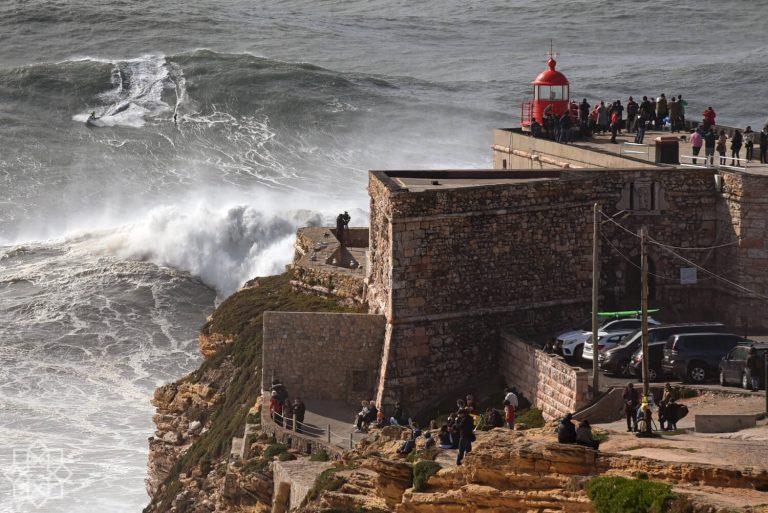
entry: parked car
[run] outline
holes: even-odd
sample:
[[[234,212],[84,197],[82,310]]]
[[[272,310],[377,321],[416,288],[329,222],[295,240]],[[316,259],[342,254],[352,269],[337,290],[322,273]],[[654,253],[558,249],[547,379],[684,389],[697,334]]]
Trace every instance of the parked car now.
[[[723,357],[739,344],[745,342],[744,338],[736,334],[699,332],[697,333],[687,333],[670,336],[665,345],[662,363],[662,370],[683,380],[701,383],[715,376]]]
[[[666,341],[658,341],[660,342],[649,343],[648,351],[649,357],[649,368],[648,372],[650,381],[656,381],[666,376],[661,367]],[[642,347],[638,347],[632,356],[629,366],[629,371],[631,375],[642,380],[642,366],[643,360]]]
[[[600,368],[608,374],[631,376],[630,364],[633,354],[641,345],[641,331],[639,330],[615,348],[605,351],[599,355]],[[724,332],[727,328],[721,323],[686,323],[649,328],[649,345],[665,341],[672,335],[680,333],[713,332]]]
[[[555,350],[560,353],[567,359],[581,360],[585,343],[592,333],[591,330],[575,330],[559,335],[556,339],[556,345]],[[599,332],[612,333],[639,329],[641,326],[641,320],[636,318],[624,318],[610,321],[599,328]],[[649,318],[649,325],[661,325],[657,320]]]
[[[760,387],[764,387],[764,369],[765,355],[768,350],[768,344],[746,343],[748,344],[740,344],[731,350],[721,361],[719,365],[719,381],[722,386],[726,386],[732,383],[739,383],[743,388],[751,390],[751,386],[750,377],[747,372],[746,365],[749,347],[755,347],[761,366],[760,378]]]
[[[598,332],[598,352],[603,352],[613,348],[620,344],[627,337],[633,334],[637,330],[625,330],[627,331],[622,331],[607,333],[602,331]],[[584,345],[582,356],[584,360],[592,361],[593,357],[593,351],[592,336],[590,335]]]

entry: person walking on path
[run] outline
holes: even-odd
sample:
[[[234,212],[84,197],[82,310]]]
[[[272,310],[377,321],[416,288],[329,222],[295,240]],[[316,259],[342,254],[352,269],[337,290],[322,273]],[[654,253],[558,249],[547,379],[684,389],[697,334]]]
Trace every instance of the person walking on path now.
[[[746,361],[746,369],[749,375],[751,387],[752,391],[756,391],[759,389],[761,369],[760,360],[754,347],[750,347]]]
[[[304,421],[305,417],[306,410],[306,406],[302,400],[298,397],[294,399],[293,408],[293,412],[297,423],[296,430],[297,432],[301,432],[301,426]]]
[[[751,126],[747,126],[744,132],[744,145],[746,154],[745,156],[748,163],[752,162],[754,155],[754,146],[757,137],[757,133],[752,130]]]
[[[692,146],[692,152],[694,157],[691,162],[696,165],[698,161],[697,156],[698,156],[703,145],[703,138],[699,129],[693,131],[690,138]]]
[[[743,137],[741,131],[737,129],[734,133],[733,137],[731,141],[731,165],[734,166],[739,165],[740,161],[740,152],[743,142]]]
[[[637,390],[634,389],[633,385],[630,381],[626,386],[623,395],[624,407],[627,425],[627,432],[637,431],[637,420],[636,413],[639,403],[639,396]]]
[[[619,111],[616,109],[614,109],[611,115],[611,122],[610,124],[611,136],[610,143],[617,143],[617,135],[621,121],[621,117]]]
[[[474,430],[474,422],[471,416],[465,407],[459,413],[458,429],[459,433],[459,449],[456,464],[460,466],[464,458],[465,454],[471,452],[472,448],[472,443],[475,439]]]
[[[562,115],[559,120],[559,137],[558,142],[565,144],[569,143],[569,136],[571,125],[571,121],[570,116],[568,111],[565,111]]]
[[[765,125],[759,135],[759,150],[760,162],[764,164],[768,162],[768,125]]]
[[[714,155],[717,139],[713,126],[710,126],[703,136],[705,144],[705,152],[706,162],[709,166],[714,165]]]

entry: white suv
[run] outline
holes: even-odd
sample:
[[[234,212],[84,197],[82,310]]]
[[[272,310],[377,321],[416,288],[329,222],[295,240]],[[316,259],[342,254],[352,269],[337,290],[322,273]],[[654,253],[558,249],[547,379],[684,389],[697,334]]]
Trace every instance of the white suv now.
[[[592,331],[576,330],[563,333],[556,338],[556,350],[561,351],[563,356],[567,359],[581,360],[584,347],[584,344],[591,334]],[[607,334],[611,333],[627,331],[635,331],[641,329],[641,319],[637,318],[626,318],[611,321],[600,327],[599,331]],[[649,317],[648,321],[650,326],[659,325],[660,323]]]
[[[638,330],[627,330],[623,331],[607,333],[603,331],[598,331],[598,352],[603,352],[617,346],[630,335],[636,332]],[[584,343],[582,356],[584,360],[592,361],[594,355],[593,351],[592,334],[590,334],[586,342]]]

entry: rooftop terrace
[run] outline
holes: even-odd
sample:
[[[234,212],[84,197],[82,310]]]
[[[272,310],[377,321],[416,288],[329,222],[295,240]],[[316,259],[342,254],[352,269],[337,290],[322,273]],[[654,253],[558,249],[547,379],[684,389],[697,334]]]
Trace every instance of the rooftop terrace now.
[[[379,178],[385,180],[397,188],[413,192],[421,192],[429,190],[439,190],[496,185],[547,181],[560,179],[562,173],[558,171],[537,171],[533,172],[519,171],[484,170],[421,170],[415,171],[405,170],[403,171],[383,171],[375,172]]]

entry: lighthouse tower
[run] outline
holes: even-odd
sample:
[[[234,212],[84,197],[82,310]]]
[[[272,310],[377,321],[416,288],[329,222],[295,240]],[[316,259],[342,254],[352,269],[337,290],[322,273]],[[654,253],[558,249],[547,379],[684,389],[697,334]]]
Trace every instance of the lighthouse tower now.
[[[556,70],[557,63],[551,52],[547,62],[548,68],[540,73],[532,83],[534,87],[534,97],[532,101],[523,102],[521,112],[521,126],[529,126],[533,117],[541,123],[543,120],[544,112],[550,105],[552,114],[559,117],[565,112],[569,110],[569,81],[562,73]]]

